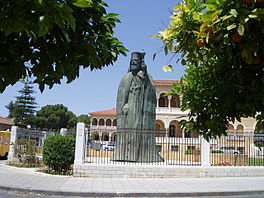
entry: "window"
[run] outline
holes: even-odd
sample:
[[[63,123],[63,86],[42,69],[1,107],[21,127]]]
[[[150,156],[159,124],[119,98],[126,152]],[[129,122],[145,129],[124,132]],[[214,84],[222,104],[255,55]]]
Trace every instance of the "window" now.
[[[169,128],[169,137],[175,137],[176,128],[175,125],[170,125]]]
[[[106,122],[106,126],[111,126],[112,122],[111,119],[107,119]]]
[[[159,107],[168,107],[168,97],[164,95],[166,94],[164,93],[162,94],[160,94],[159,103]]]
[[[171,101],[171,107],[179,107],[180,105],[180,99],[178,95],[174,96],[172,96]]]
[[[97,125],[97,119],[95,118],[93,118],[92,125]]]
[[[102,126],[106,123],[105,122],[103,118],[102,117],[99,121],[99,125]]]
[[[177,145],[171,145],[171,151],[173,151],[178,152],[179,150],[179,146]]]
[[[187,146],[187,150],[195,150],[195,146]]]
[[[103,136],[103,141],[109,141],[109,137],[108,133],[104,133]]]
[[[99,140],[99,135],[96,131],[94,134],[94,140]]]

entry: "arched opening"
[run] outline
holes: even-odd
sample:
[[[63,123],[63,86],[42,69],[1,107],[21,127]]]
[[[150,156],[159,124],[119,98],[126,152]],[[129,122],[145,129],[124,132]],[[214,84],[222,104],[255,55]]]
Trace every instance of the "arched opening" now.
[[[234,126],[232,124],[228,124],[227,131],[227,135],[230,136],[235,135],[233,134],[234,132]]]
[[[96,126],[98,122],[96,118],[93,118],[92,123],[93,126]]]
[[[155,123],[157,124],[155,124],[155,129],[156,131],[160,131],[161,129],[161,128],[160,124]]]
[[[244,131],[244,129],[243,125],[239,124],[237,127],[237,132],[239,132],[240,133]]]
[[[116,132],[112,133],[111,137],[111,141],[114,141],[115,143],[116,139]]]
[[[111,126],[112,122],[111,119],[107,119],[106,122],[106,126]]]
[[[105,124],[105,122],[103,118],[102,118],[100,119],[99,120],[99,126],[104,126]]]
[[[173,97],[172,95],[171,102],[171,107],[179,107],[180,105],[180,97],[178,95],[174,95]]]
[[[117,126],[117,123],[115,118],[113,121],[113,126]]]
[[[107,133],[103,133],[102,138],[103,141],[109,141],[109,134]]]
[[[169,97],[165,96],[165,93],[161,93],[163,94],[160,94],[159,101],[159,107],[168,107],[168,98]]]
[[[227,128],[228,133],[229,132],[233,132],[234,130],[234,126],[231,124],[229,124]]]
[[[198,132],[194,131],[190,131],[192,132],[185,132],[184,137],[187,138],[198,138],[199,136]]]
[[[98,132],[94,132],[93,135],[93,140],[99,140],[100,139],[99,134]]]
[[[174,125],[175,127],[175,129],[174,128],[174,126],[171,130],[176,130],[175,131],[175,136],[173,137],[182,138],[182,129],[181,129],[179,121],[174,120],[172,121],[171,121],[169,126]],[[170,133],[170,129],[169,128],[169,133]]]
[[[166,133],[165,126],[164,122],[160,120],[156,120],[155,123],[155,136],[158,137],[165,137]]]
[[[176,126],[174,124],[170,124],[169,129],[169,137],[176,137]]]

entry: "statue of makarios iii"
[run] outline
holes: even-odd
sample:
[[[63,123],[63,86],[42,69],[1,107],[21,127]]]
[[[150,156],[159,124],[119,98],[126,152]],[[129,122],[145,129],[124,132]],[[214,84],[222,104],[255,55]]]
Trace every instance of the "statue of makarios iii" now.
[[[117,161],[138,162],[146,163],[151,162],[159,162],[164,161],[157,152],[155,141],[155,119],[156,115],[155,111],[156,107],[156,91],[151,77],[147,72],[147,67],[144,62],[144,57],[145,53],[133,52],[131,56],[130,66],[127,74],[122,79],[119,86],[117,98],[117,138],[116,147],[111,160]]]

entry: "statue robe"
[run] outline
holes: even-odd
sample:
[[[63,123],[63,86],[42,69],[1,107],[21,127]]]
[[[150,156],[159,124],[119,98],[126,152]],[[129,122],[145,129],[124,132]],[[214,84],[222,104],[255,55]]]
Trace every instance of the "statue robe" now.
[[[149,74],[143,75],[141,70],[137,75],[133,75],[131,71],[123,77],[120,83],[118,91],[117,102],[117,141],[116,146],[112,160],[120,161],[141,162],[158,162],[163,160],[159,155],[156,150],[155,141],[155,122],[156,112],[155,114],[156,106],[156,93],[154,85]]]

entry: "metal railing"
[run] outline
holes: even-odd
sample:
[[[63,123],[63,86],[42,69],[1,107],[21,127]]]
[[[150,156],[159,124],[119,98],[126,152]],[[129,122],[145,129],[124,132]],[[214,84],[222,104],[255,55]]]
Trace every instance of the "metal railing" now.
[[[39,147],[43,146],[44,139],[45,139],[47,135],[58,133],[60,132],[50,131],[44,131],[33,129],[18,128],[16,132],[17,134],[17,139],[32,139],[37,141]]]
[[[201,138],[188,138],[170,137],[166,137],[165,131],[136,130],[134,129],[123,129],[117,133],[117,141],[116,141],[88,140],[87,145],[87,149],[85,162],[88,163],[111,164],[139,164],[146,165],[144,164],[163,165],[176,165],[199,166],[201,163]],[[116,159],[115,155],[121,155],[121,158]],[[159,157],[164,160],[158,160]],[[125,157],[125,156],[128,156],[127,161]],[[119,145],[118,152],[116,150]]]
[[[228,132],[228,136],[223,136],[219,138],[211,140],[210,143],[211,152],[210,155],[211,161],[211,165],[216,166],[264,166],[264,134],[262,133],[258,134],[253,132],[233,132]]]
[[[196,136],[186,137],[167,137],[172,134],[162,131],[155,131],[145,130],[141,131],[132,129],[124,129],[123,131],[119,131],[116,138],[111,138],[107,141],[102,138],[98,140],[94,140],[92,135],[89,130],[86,130],[85,135],[85,163],[112,164],[124,164],[173,165],[196,166],[201,166],[201,153],[202,148],[201,143],[201,138]],[[210,164],[213,166],[264,166],[264,133],[244,132],[231,132],[229,131],[227,136],[223,136],[219,138],[210,140]],[[42,150],[42,145],[46,135],[55,132],[23,129],[18,129],[17,134],[18,139],[25,138],[38,140],[39,151],[38,152],[41,156]],[[124,141],[130,142],[130,146],[122,146],[121,150],[122,156],[130,149],[134,149],[136,150],[129,155],[136,155],[135,160],[115,160],[114,155],[118,146],[120,143],[118,139],[122,136]],[[70,132],[68,131],[66,135],[76,136],[76,131]],[[162,160],[154,160],[153,155],[157,154]],[[148,160],[142,160],[142,156],[146,159]]]

